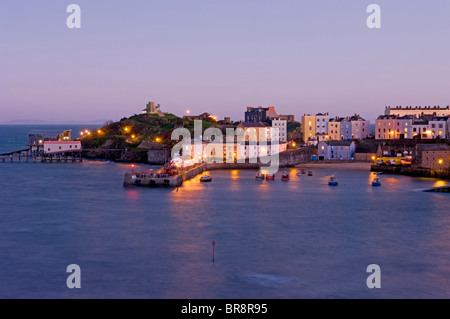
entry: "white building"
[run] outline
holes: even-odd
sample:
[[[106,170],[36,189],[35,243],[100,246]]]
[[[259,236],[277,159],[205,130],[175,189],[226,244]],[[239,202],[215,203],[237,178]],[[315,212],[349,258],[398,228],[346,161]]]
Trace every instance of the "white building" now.
[[[273,119],[272,120],[272,128],[276,128],[279,129],[279,141],[280,143],[287,142],[287,121],[285,120],[281,120],[277,118]]]
[[[429,129],[431,132],[431,137],[434,138],[439,137],[443,139],[444,139],[449,136],[448,128],[449,120],[450,122],[450,117],[435,117],[430,121],[429,122]]]
[[[82,150],[81,143],[80,141],[45,141],[44,144],[44,153],[47,154],[58,154],[75,152],[79,152]]]
[[[375,139],[409,139],[413,137],[413,126],[412,128],[413,120],[413,116],[404,116],[400,117],[395,115],[382,115],[377,118],[375,128]]]
[[[328,123],[328,132],[329,140],[341,140],[340,133],[341,127],[341,122],[343,119],[344,118],[340,118],[336,117],[337,118],[330,119]]]
[[[351,121],[352,129],[351,127],[352,139],[355,140],[359,140],[367,138],[370,133],[370,122],[367,120],[363,119],[360,115],[356,114],[355,115],[351,117]]]
[[[406,107],[401,106],[397,106],[393,107],[389,106],[385,106],[385,115],[394,115],[402,117],[406,115],[412,115],[418,118],[425,115],[430,115],[434,117],[441,117],[450,116],[450,106],[443,107],[437,106],[404,106]]]
[[[327,113],[319,113],[315,115],[315,127],[316,125],[315,134],[318,135],[326,135],[328,134],[328,130],[329,114]]]
[[[355,150],[355,145],[353,141],[326,141],[318,143],[318,160],[351,160],[354,158]]]

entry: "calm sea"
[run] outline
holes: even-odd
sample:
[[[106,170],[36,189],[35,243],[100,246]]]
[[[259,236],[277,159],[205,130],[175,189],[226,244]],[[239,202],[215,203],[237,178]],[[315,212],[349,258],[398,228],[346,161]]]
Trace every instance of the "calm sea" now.
[[[198,179],[189,181],[178,189],[127,189],[122,186],[124,173],[131,169],[129,165],[97,161],[86,161],[81,164],[0,163],[0,298],[327,298],[450,298],[450,198],[448,194],[428,193],[421,191],[430,187],[447,185],[445,181],[385,175],[380,188],[373,188],[370,184],[373,175],[368,171],[316,169],[312,177],[305,176],[297,177],[292,169],[290,181],[259,182],[254,180],[255,171],[212,171],[213,183],[201,184]],[[0,153],[25,146],[29,127],[0,126]],[[66,267],[74,263],[81,267],[81,289],[68,289]],[[366,267],[377,263],[381,268],[381,289],[368,289]],[[327,185],[328,176],[335,173],[341,184],[334,188]],[[212,260],[212,240],[216,241],[214,264]]]

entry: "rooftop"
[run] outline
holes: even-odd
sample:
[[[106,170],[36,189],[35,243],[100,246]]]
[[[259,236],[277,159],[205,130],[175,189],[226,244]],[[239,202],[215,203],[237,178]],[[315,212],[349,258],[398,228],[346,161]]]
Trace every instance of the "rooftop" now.
[[[439,144],[417,144],[417,149],[423,151],[450,151],[450,146],[446,144],[441,143]]]

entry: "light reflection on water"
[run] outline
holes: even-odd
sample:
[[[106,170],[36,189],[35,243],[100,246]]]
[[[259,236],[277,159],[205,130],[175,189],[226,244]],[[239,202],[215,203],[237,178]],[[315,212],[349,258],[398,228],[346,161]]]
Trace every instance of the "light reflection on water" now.
[[[76,297],[209,298],[331,298],[336,297],[385,298],[450,297],[450,275],[450,223],[448,194],[419,192],[415,190],[445,185],[444,181],[397,176],[381,175],[382,187],[371,187],[373,173],[363,171],[316,169],[313,176],[296,176],[296,169],[289,169],[291,181],[282,183],[280,171],[275,181],[254,181],[255,171],[211,171],[212,183],[202,183],[196,177],[177,189],[122,188],[123,174],[131,168],[128,164],[87,162],[81,165],[61,164],[42,165],[0,164],[0,173],[4,181],[16,181],[4,188],[0,216],[0,297],[73,297],[65,288],[65,267],[72,262],[82,266],[84,285]],[[367,264],[376,263],[382,267],[383,288],[375,293],[365,286]],[[328,178],[333,174],[339,179],[339,187],[328,187]],[[216,241],[216,262],[212,263],[212,240]],[[137,169],[148,167],[137,165]]]

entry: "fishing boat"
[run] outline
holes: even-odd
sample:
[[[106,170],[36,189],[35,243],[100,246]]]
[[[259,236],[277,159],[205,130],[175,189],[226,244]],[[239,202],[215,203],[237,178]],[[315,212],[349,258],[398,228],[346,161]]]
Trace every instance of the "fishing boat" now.
[[[200,177],[200,182],[210,182],[212,181],[212,177],[210,175],[206,174]]]
[[[381,181],[377,176],[372,182],[372,186],[381,186]]]
[[[333,175],[332,175],[329,180],[328,185],[331,186],[338,186],[338,182],[335,176]]]
[[[284,181],[289,181],[289,173],[285,171],[285,173],[284,171],[281,177],[281,180]]]
[[[308,171],[308,176],[313,176],[313,175],[312,171]]]
[[[275,178],[275,174],[269,173],[266,175],[266,180],[274,180]]]
[[[265,179],[265,175],[260,171],[255,175],[255,180],[263,180]]]

